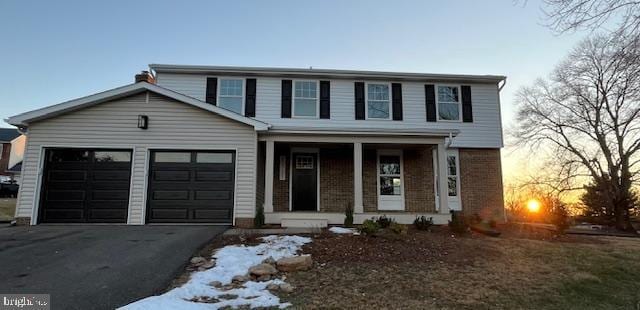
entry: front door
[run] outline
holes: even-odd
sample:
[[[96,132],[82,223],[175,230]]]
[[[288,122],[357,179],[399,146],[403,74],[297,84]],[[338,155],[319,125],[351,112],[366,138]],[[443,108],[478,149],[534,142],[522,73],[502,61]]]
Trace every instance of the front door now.
[[[318,179],[317,170],[317,153],[292,153],[292,211],[317,211],[317,177]]]

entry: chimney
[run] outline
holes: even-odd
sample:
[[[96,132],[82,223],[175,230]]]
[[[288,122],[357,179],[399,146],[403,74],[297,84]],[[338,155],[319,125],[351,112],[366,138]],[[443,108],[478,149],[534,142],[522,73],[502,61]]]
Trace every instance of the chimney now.
[[[141,73],[135,75],[135,83],[142,82],[146,82],[151,84],[155,84],[155,78],[149,73],[151,72],[144,70],[146,71],[141,71]]]

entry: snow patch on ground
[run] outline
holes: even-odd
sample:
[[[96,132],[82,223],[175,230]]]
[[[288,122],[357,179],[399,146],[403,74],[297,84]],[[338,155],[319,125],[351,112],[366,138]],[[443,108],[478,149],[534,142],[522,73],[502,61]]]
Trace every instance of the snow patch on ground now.
[[[359,234],[356,229],[352,228],[338,227],[332,227],[328,229],[333,233],[338,234],[353,234],[357,235]]]
[[[310,238],[298,236],[287,236],[270,235],[261,238],[263,243],[254,246],[232,245],[221,248],[213,256],[216,260],[216,266],[206,271],[193,273],[187,283],[162,295],[149,297],[119,308],[128,310],[165,309],[216,309],[227,306],[236,307],[243,305],[249,305],[253,308],[258,307],[276,307],[283,308],[291,305],[287,303],[281,303],[278,297],[270,293],[265,287],[270,283],[280,284],[284,282],[278,279],[263,282],[257,282],[251,281],[247,282],[240,288],[225,290],[219,289],[209,285],[212,281],[219,281],[223,285],[230,284],[234,276],[247,274],[249,268],[260,263],[270,256],[277,260],[281,258],[295,256],[304,244],[311,242]],[[205,303],[193,302],[188,300],[205,295],[220,300],[214,303]],[[229,294],[238,295],[238,298],[226,300],[218,296]]]

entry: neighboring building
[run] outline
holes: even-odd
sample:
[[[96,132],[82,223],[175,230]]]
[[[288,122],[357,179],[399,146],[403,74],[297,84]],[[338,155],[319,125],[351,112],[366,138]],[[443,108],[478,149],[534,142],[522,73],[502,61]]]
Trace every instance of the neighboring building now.
[[[22,162],[23,160],[26,141],[26,136],[21,134],[10,142],[11,144],[7,171],[13,180],[18,184],[20,184],[21,176]]]
[[[450,209],[504,221],[500,150],[503,146],[499,92],[504,76],[428,74],[340,70],[152,65],[155,76],[144,73],[136,76],[136,83],[11,117],[7,121],[27,132],[27,142],[20,193],[16,216],[20,223],[63,222],[112,222],[134,224],[157,223],[208,223],[252,226],[257,208],[263,208],[266,223],[288,226],[320,226],[343,223],[346,208],[353,208],[355,223],[384,213],[402,223],[412,223],[416,216],[425,215],[444,225],[450,218]]]
[[[11,160],[11,154],[16,151],[12,146],[14,140],[21,136],[20,132],[14,128],[0,128],[0,176],[3,176],[9,179],[13,176],[13,173],[8,169],[13,167]]]

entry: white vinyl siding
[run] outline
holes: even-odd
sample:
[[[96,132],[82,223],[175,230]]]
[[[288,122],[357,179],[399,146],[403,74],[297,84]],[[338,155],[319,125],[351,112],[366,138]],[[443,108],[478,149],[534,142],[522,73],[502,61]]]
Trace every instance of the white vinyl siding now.
[[[90,107],[31,124],[23,164],[23,185],[21,186],[16,215],[20,217],[32,217],[33,207],[39,205],[35,198],[39,191],[38,176],[40,172],[40,153],[43,146],[77,147],[124,148],[133,149],[132,176],[128,224],[143,224],[146,207],[146,190],[148,158],[150,149],[227,149],[236,151],[235,218],[248,218],[254,216],[255,206],[256,133],[252,127],[168,98],[150,93],[148,103],[144,93]],[[149,128],[145,131],[137,128],[137,117],[141,114],[149,116]]]
[[[280,126],[290,126],[303,127],[310,130],[333,128],[345,130],[363,128],[384,130],[389,129],[423,129],[427,128],[440,129],[457,129],[461,132],[453,141],[452,147],[481,148],[499,148],[503,146],[498,86],[493,83],[455,83],[455,85],[470,85],[474,118],[472,122],[426,122],[425,91],[425,84],[439,84],[432,82],[402,82],[403,100],[403,121],[394,121],[370,119],[366,121],[355,120],[354,80],[342,79],[330,79],[330,93],[331,119],[311,119],[281,118],[281,78],[273,77],[257,77],[256,94],[256,119],[272,124],[276,128]],[[188,74],[159,73],[157,81],[158,85],[204,101],[206,81],[206,75]]]

